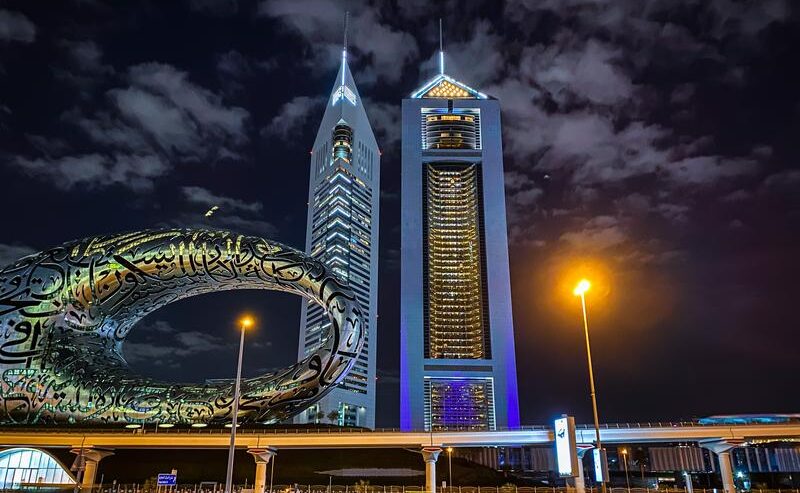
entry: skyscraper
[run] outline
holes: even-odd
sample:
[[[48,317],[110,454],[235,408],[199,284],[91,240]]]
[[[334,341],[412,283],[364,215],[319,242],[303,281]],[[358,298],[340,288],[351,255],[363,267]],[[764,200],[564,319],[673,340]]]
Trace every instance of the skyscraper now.
[[[343,382],[323,399],[296,418],[297,422],[327,422],[334,411],[338,416],[333,422],[343,426],[362,426],[374,428],[377,327],[378,251],[380,153],[360,96],[347,63],[346,47],[342,53],[341,65],[311,152],[306,245],[306,252],[321,260],[335,272],[347,280],[367,316],[364,322],[366,337],[364,352]],[[320,307],[307,301],[302,308],[298,358],[304,358],[321,344],[326,325],[330,323]]]
[[[401,295],[401,427],[405,429],[494,429],[519,426],[519,417],[507,240],[500,112],[498,101],[444,74],[444,52],[440,51],[440,73],[402,102]]]

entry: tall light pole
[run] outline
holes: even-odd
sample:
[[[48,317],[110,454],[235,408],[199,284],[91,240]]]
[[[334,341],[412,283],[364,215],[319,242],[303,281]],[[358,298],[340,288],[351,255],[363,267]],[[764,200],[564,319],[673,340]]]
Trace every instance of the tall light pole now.
[[[450,484],[451,492],[453,487],[452,465],[452,454],[453,450],[452,446],[447,448],[448,458],[448,462],[449,470],[448,479]]]
[[[627,459],[628,451],[626,448],[622,448],[621,451],[623,458],[624,467],[625,471],[626,483],[628,493],[630,493],[630,482],[629,477],[628,464]]]
[[[602,451],[602,445],[600,435],[598,411],[597,407],[596,394],[591,353],[585,295],[592,285],[588,280],[582,279],[573,290],[573,295],[581,297],[583,320],[589,373],[590,387],[590,393],[592,402],[597,445],[597,449]],[[601,488],[603,493],[606,493],[606,486],[605,481],[601,481]],[[599,455],[602,457],[602,453]]]
[[[239,320],[241,329],[236,378],[232,411],[232,419],[228,460],[227,467],[225,489],[225,493],[232,493],[232,480],[234,460],[236,432],[240,394],[241,373],[243,356],[245,330],[253,325],[253,319],[246,316]]]

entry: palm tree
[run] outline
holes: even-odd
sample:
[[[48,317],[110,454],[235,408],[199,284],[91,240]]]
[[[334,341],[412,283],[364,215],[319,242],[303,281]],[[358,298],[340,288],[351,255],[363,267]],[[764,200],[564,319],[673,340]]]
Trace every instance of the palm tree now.
[[[319,409],[315,415],[316,422],[318,423],[324,419],[325,417],[325,412]]]
[[[327,416],[328,419],[332,424],[338,422],[339,418],[339,412],[335,410],[328,413]]]

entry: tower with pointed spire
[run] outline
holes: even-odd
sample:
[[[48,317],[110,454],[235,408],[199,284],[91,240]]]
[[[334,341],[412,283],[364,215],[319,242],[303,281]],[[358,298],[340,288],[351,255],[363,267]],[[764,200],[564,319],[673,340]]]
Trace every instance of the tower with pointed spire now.
[[[379,149],[347,61],[347,20],[346,16],[344,42],[340,68],[311,151],[306,240],[306,252],[319,259],[347,281],[356,295],[365,315],[366,340],[363,354],[339,386],[313,406],[294,419],[299,423],[333,422],[343,426],[359,426],[374,428],[377,333],[378,253],[380,163]],[[321,307],[310,301],[302,305],[298,358],[302,359],[319,347],[329,322]]]
[[[519,426],[519,417],[506,222],[500,112],[499,101],[445,74],[440,20],[439,73],[402,102],[401,286],[400,423],[403,430],[491,430]]]

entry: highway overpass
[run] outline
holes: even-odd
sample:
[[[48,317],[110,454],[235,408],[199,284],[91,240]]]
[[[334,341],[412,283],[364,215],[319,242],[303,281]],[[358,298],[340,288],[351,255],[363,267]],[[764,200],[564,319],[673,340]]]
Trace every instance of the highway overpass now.
[[[268,462],[277,449],[369,448],[367,447],[419,449],[426,464],[426,482],[431,492],[435,487],[435,464],[442,447],[520,446],[552,443],[554,439],[552,428],[542,426],[503,431],[478,431],[404,432],[397,430],[371,430],[326,428],[314,429],[275,429],[269,428],[241,429],[237,432],[236,445],[252,454],[256,462],[256,491],[264,486]],[[27,429],[8,427],[0,429],[0,447],[67,447],[85,456],[87,465],[83,484],[93,485],[97,463],[118,448],[174,449],[179,448],[224,448],[229,445],[230,431],[224,428],[178,429],[81,429],[68,427],[48,429]],[[751,441],[800,439],[800,422],[761,424],[702,425],[694,422],[602,425],[600,433],[604,445],[640,443],[677,442],[696,442],[718,454],[726,493],[733,490],[733,478],[729,452],[731,448]],[[578,444],[592,444],[596,438],[594,428],[579,425],[576,435]]]
[[[365,447],[400,448],[417,448],[427,446],[479,447],[484,446],[518,446],[550,443],[554,441],[552,428],[540,426],[503,431],[479,431],[405,432],[393,429],[374,430],[325,428],[283,429],[260,428],[237,430],[236,445],[243,448],[265,447],[280,448],[361,448]],[[7,427],[0,429],[0,446],[76,447],[83,443],[85,447],[116,448],[224,448],[228,446],[230,432],[227,428],[175,429],[82,429],[70,427],[38,430]],[[689,422],[679,423],[623,424],[601,425],[601,437],[604,444],[624,443],[703,442],[726,440],[748,441],[765,439],[800,438],[800,423],[705,425]],[[590,444],[595,441],[595,430],[588,426],[577,426],[577,442],[583,444]]]

